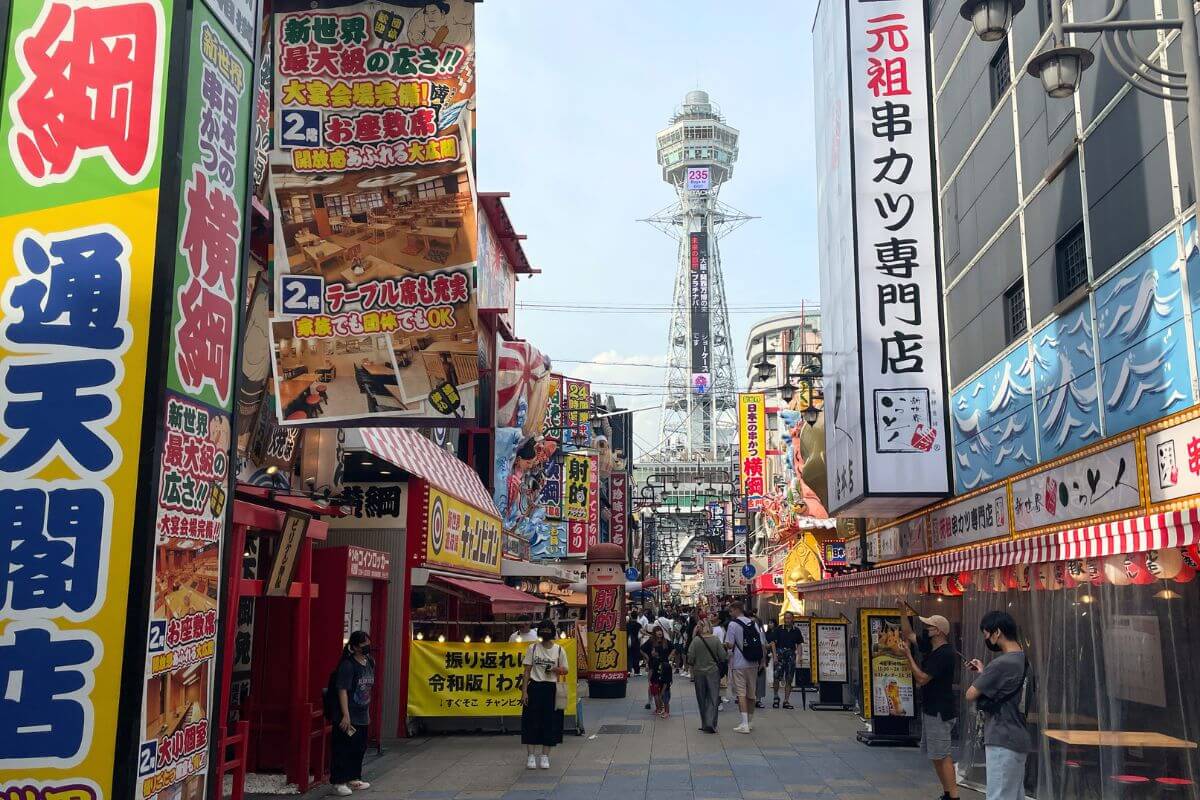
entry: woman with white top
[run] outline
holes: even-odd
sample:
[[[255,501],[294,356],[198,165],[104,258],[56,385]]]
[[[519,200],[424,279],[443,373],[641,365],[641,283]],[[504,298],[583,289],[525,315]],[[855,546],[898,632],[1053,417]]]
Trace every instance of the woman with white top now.
[[[554,642],[556,629],[552,621],[543,619],[537,626],[538,641],[530,644],[524,659],[525,667],[522,694],[523,707],[521,728],[522,742],[527,748],[527,769],[550,769],[549,749],[562,743],[564,712],[555,708],[556,682],[568,674],[568,664],[565,649]],[[540,756],[535,751],[540,747]]]

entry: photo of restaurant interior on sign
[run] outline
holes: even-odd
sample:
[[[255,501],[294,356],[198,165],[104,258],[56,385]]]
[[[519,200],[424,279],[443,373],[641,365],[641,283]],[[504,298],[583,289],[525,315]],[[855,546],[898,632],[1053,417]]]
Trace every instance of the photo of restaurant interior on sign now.
[[[280,279],[282,313],[271,325],[279,418],[284,425],[377,415],[439,418],[461,417],[474,407],[474,388],[478,381],[478,347],[471,273],[477,246],[475,205],[465,164],[459,161],[434,167],[313,174],[295,173],[289,165],[275,165],[272,178],[279,214],[275,239],[287,255],[288,271]],[[287,303],[303,295],[308,298],[298,306]]]

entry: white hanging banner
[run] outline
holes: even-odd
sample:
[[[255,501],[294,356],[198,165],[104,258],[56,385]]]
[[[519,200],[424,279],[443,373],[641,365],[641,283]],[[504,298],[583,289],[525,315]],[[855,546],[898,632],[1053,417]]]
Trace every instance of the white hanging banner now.
[[[816,22],[815,55],[818,79],[817,129],[823,312],[830,318],[825,343],[827,457],[830,468],[831,511],[877,515],[902,514],[950,494],[949,449],[934,208],[924,4],[922,0],[823,0]],[[846,264],[854,264],[856,292],[846,291]]]

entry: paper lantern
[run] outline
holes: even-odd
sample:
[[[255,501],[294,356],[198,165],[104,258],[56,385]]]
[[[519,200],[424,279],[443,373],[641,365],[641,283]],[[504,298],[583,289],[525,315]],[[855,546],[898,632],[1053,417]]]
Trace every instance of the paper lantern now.
[[[957,574],[958,583],[964,588],[971,586],[973,582],[973,576],[971,572],[968,571],[964,571]]]
[[[992,575],[992,570],[979,570],[973,577],[972,583],[978,592],[993,592]]]
[[[1198,566],[1190,554],[1188,548],[1174,548],[1180,554],[1181,560],[1181,567],[1179,573],[1175,576],[1174,580],[1179,583],[1189,583],[1195,578]]]
[[[945,588],[947,596],[960,596],[964,593],[965,589],[958,575],[948,575],[945,580]]]
[[[1132,584],[1137,585],[1148,585],[1153,583],[1156,579],[1154,575],[1148,570],[1144,554],[1138,553],[1132,554],[1124,554],[1123,561],[1126,572]]]
[[[1195,570],[1200,572],[1200,545],[1192,544],[1181,549],[1185,558],[1185,563],[1190,561],[1190,566]]]
[[[936,575],[929,578],[929,593],[935,595],[940,595],[944,593],[945,589],[945,576]]]
[[[1102,586],[1105,582],[1104,566],[1098,558],[1089,558],[1084,561],[1088,577],[1088,581],[1095,586]]]
[[[1062,588],[1071,589],[1075,588],[1077,582],[1071,573],[1067,562],[1055,562],[1052,566],[1055,580]]]
[[[1084,560],[1076,559],[1065,562],[1066,566],[1066,571],[1074,585],[1086,583],[1090,580]]]
[[[994,569],[991,574],[992,590],[997,593],[1005,593],[1008,589],[1005,577],[1005,573],[1003,569]]]
[[[1048,591],[1057,591],[1063,589],[1063,583],[1056,573],[1055,569],[1056,565],[1051,563],[1043,563],[1038,565],[1038,578],[1041,588]]]
[[[1004,585],[1007,590],[1017,589],[1019,584],[1017,568],[1010,566],[1002,568],[1002,580]]]
[[[1032,565],[1022,564],[1015,567],[1016,588],[1021,591],[1029,591],[1033,586],[1036,576]]]
[[[1183,558],[1178,549],[1172,548],[1162,548],[1164,549],[1147,551],[1144,555],[1146,569],[1158,580],[1174,579],[1183,568]]]
[[[1113,555],[1102,559],[1104,579],[1109,583],[1115,586],[1125,586],[1129,585],[1133,582],[1126,569],[1125,562],[1125,557],[1121,555]]]

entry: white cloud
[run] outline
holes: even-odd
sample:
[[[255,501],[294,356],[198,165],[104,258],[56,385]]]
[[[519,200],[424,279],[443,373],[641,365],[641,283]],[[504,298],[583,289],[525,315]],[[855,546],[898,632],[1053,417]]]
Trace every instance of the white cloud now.
[[[604,397],[612,395],[619,407],[641,410],[634,413],[635,457],[640,457],[645,450],[657,446],[659,439],[663,385],[667,360],[666,355],[622,355],[612,349],[597,354],[590,359],[590,363],[576,364],[565,363],[555,364],[555,370],[569,377],[593,382],[592,391]]]

